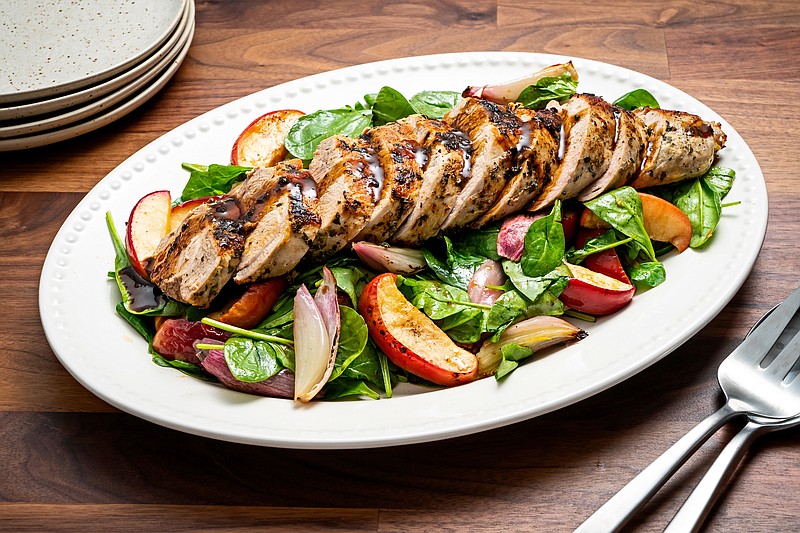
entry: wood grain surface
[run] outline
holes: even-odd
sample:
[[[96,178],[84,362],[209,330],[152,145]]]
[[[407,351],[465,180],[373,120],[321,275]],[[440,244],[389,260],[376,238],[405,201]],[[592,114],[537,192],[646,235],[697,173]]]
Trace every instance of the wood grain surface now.
[[[796,0],[662,1],[527,2],[506,0],[390,1],[312,1],[200,0],[197,4],[197,31],[185,63],[164,90],[134,113],[94,133],[44,148],[0,154],[0,322],[4,338],[0,352],[0,531],[501,531],[571,531],[667,447],[721,404],[715,369],[760,315],[800,284],[797,240],[800,232],[799,116],[794,107],[800,98],[800,4]],[[716,110],[738,130],[760,161],[770,195],[769,227],[763,249],[748,280],[727,307],[694,338],[660,362],[610,390],[556,412],[504,428],[442,442],[358,451],[308,451],[262,448],[210,440],[162,428],[112,408],[79,385],[57,361],[44,336],[37,308],[39,276],[50,242],[69,213],[90,188],[137,149],[193,117],[246,94],[296,78],[354,64],[413,55],[479,50],[549,52],[605,61],[655,76],[693,95]],[[800,530],[800,429],[765,436],[755,444],[704,528],[708,532],[787,532]],[[660,532],[738,426],[732,424],[713,437],[625,530]]]

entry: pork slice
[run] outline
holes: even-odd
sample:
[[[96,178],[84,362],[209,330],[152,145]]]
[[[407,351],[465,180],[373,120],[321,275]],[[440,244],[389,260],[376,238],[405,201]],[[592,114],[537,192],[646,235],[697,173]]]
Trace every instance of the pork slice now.
[[[698,116],[689,113],[659,109],[642,108],[633,111],[644,123],[646,130],[646,147],[639,172],[629,185],[637,188],[641,188],[671,183],[702,175],[711,167],[717,152],[724,146],[726,137],[719,123],[705,121]]]
[[[309,248],[312,260],[320,261],[336,253],[349,243],[364,227],[369,221],[374,208],[380,187],[379,175],[381,171],[374,153],[369,144],[362,139],[353,139],[338,134],[321,142],[308,169],[316,183],[319,202],[317,212],[320,219],[320,227]]]
[[[606,172],[609,166],[613,151],[615,127],[614,113],[611,104],[598,97],[587,94],[575,94],[566,103],[556,108],[562,118],[564,127],[564,147],[563,158],[552,179],[528,209],[534,211],[549,207],[558,199],[564,200],[575,197]]]
[[[427,162],[423,167],[422,182],[410,213],[392,237],[392,242],[405,246],[416,246],[437,234],[469,174],[471,151],[471,144],[468,137],[463,132],[453,129],[442,121],[428,118],[421,115],[413,115],[399,121],[413,129],[418,143],[426,150]]]
[[[232,276],[239,262],[244,246],[244,239],[242,235],[242,224],[239,220],[240,211],[234,199],[227,198],[202,204],[190,212],[179,227],[162,239],[149,264],[150,278],[165,294],[174,299],[201,308],[208,307]]]
[[[242,196],[239,204],[251,206],[243,218],[244,224],[243,229],[246,236],[243,253],[234,278],[236,283],[250,283],[264,278],[275,277],[286,273],[296,266],[308,250],[320,227],[320,218],[317,212],[318,202],[315,183],[310,172],[302,169],[302,163],[298,160],[278,163],[275,167],[252,173],[235,194]],[[255,194],[256,185],[260,186],[260,194]],[[257,184],[247,183],[257,179]],[[246,201],[256,197],[255,202]]]
[[[645,126],[641,119],[632,112],[616,106],[612,107],[615,119],[615,132],[612,155],[607,171],[592,183],[577,196],[578,201],[584,202],[596,197],[605,192],[619,187],[629,182],[637,173],[641,164],[646,140]]]
[[[442,230],[455,229],[466,226],[486,211],[494,204],[506,183],[508,169],[512,166],[514,151],[522,133],[520,120],[504,106],[475,98],[467,97],[461,99],[452,110],[445,115],[444,122],[454,128],[467,134],[472,144],[471,174],[456,199],[448,216],[443,223]]]
[[[376,172],[374,177],[382,181],[376,196],[376,204],[369,221],[354,239],[361,241],[384,242],[393,236],[399,226],[411,212],[413,201],[422,183],[422,167],[427,157],[425,151],[419,144],[411,127],[405,123],[393,122],[374,128],[368,129],[361,137],[372,146],[382,173]]]
[[[477,227],[499,220],[522,209],[541,193],[546,183],[550,182],[554,173],[558,167],[558,158],[560,135],[562,121],[559,115],[552,110],[534,111],[518,106],[514,111],[522,123],[522,133],[516,147],[513,163],[510,169],[508,182],[493,206],[472,224]]]

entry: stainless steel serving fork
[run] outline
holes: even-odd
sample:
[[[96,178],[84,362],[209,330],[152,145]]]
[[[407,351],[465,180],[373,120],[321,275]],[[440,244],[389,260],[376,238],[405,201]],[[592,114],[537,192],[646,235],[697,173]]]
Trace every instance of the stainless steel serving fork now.
[[[800,358],[800,317],[797,313],[800,308],[800,289],[797,289],[757,325],[752,332],[721,364],[718,370],[718,380],[727,400],[720,409],[701,422],[646,468],[576,529],[576,533],[618,531],[704,442],[723,425],[736,416],[744,415],[776,424],[800,416],[800,381],[794,373],[787,379],[788,375]]]

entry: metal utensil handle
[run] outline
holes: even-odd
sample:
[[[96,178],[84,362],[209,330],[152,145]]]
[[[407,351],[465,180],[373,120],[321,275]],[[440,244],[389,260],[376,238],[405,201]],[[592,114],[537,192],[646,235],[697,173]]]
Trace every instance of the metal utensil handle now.
[[[700,446],[727,421],[740,413],[734,410],[726,403],[717,411],[702,421],[667,450],[634,478],[576,529],[575,533],[586,533],[618,531],[657,491]]]
[[[736,434],[726,446],[671,521],[665,531],[671,533],[695,532],[699,530],[705,519],[716,501],[721,494],[750,445],[758,436],[771,430],[772,428],[750,421],[745,427]]]

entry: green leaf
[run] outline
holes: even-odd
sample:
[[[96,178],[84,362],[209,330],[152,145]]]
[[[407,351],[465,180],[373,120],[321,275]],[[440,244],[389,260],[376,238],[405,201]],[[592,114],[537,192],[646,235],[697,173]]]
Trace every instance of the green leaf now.
[[[116,312],[132,326],[149,344],[152,343],[155,331],[151,324],[151,321],[144,318],[140,315],[134,314],[128,311],[122,302],[119,302],[115,307]]]
[[[626,244],[632,240],[632,238],[619,239],[615,231],[609,229],[609,231],[588,240],[581,249],[568,252],[566,256],[567,261],[574,264],[578,264],[588,256]]]
[[[359,380],[347,379],[343,378],[327,384],[326,383],[324,399],[329,400],[339,399],[350,396],[365,396],[377,400],[381,397],[364,382]]]
[[[485,261],[484,257],[463,253],[455,248],[450,238],[444,236],[444,240],[446,251],[446,262],[442,262],[435,256],[431,250],[423,247],[422,251],[428,266],[439,279],[448,284],[467,290],[468,285],[479,266]]]
[[[152,362],[159,366],[167,368],[173,368],[188,376],[208,382],[217,382],[218,380],[205,372],[200,365],[199,365],[178,360],[169,360],[154,352],[151,352],[152,356]]]
[[[644,227],[642,205],[640,196],[633,187],[626,186],[606,193],[586,203],[584,205],[600,218],[608,223],[616,230],[624,235],[632,238],[634,242],[638,244],[651,260],[656,260],[652,242]]]
[[[648,107],[656,109],[660,108],[659,103],[651,93],[644,89],[640,88],[627,93],[616,100],[613,104],[628,110],[632,110],[644,107]]]
[[[683,182],[675,191],[673,199],[675,205],[683,211],[689,219],[692,227],[692,235],[690,246],[696,248],[704,245],[711,237],[720,219],[722,210],[720,196],[701,178]]]
[[[500,364],[495,373],[496,380],[501,380],[518,367],[519,362],[531,356],[533,352],[530,348],[521,346],[516,344],[506,344],[501,349],[502,359]]]
[[[735,177],[735,171],[732,169],[716,166],[712,166],[702,178],[708,187],[722,199],[724,199],[732,188]]]
[[[466,231],[453,240],[453,245],[462,255],[481,257],[494,260],[500,260],[501,258],[497,252],[497,240],[500,230],[500,225],[494,225],[475,230]]]
[[[406,98],[398,91],[388,86],[384,86],[380,90],[376,98],[372,109],[375,125],[380,125],[395,121],[413,114],[415,114],[415,110]]]
[[[322,110],[300,117],[290,130],[284,142],[286,148],[292,156],[305,160],[311,160],[320,142],[325,139],[334,135],[340,134],[348,136],[359,136],[364,129],[372,125],[373,113],[370,109],[362,110],[347,107],[330,110]]]
[[[646,262],[644,263],[638,263],[629,269],[628,275],[631,280],[637,287],[641,288],[654,287],[664,282],[666,278],[666,273],[663,264],[659,262]]]
[[[440,119],[450,110],[454,107],[460,97],[460,93],[449,91],[423,91],[412,96],[409,102],[416,112],[431,118]]]
[[[225,342],[224,353],[226,362],[233,376],[237,379],[244,382],[259,382],[268,379],[280,371],[283,367],[272,344],[268,342],[239,337],[231,337]]]
[[[543,276],[532,277],[525,275],[520,265],[510,260],[504,260],[502,264],[504,271],[515,288],[532,303],[538,301],[544,293],[551,292],[557,297],[567,285],[570,275],[568,270],[561,262],[555,269]]]
[[[353,306],[357,306],[360,293],[364,286],[366,277],[363,271],[356,267],[330,267],[331,272],[335,278],[337,287],[347,294],[350,298]]]
[[[557,77],[545,77],[540,79],[533,85],[526,87],[517,98],[518,102],[531,109],[543,109],[550,101],[555,100],[563,102],[576,92],[578,83],[568,72],[566,72]]]
[[[253,169],[250,167],[212,164],[208,166],[206,171],[198,170],[192,170],[190,177],[185,186],[181,195],[181,199],[185,201],[197,198],[222,195],[228,193],[231,189],[234,183],[243,179],[246,173]],[[192,167],[193,166],[184,164],[184,166]]]
[[[495,302],[487,313],[486,324],[486,331],[491,332],[500,333],[510,325],[524,315],[529,303],[521,294],[514,290],[510,290],[503,293]]]
[[[557,200],[550,214],[534,221],[528,229],[524,239],[524,247],[520,263],[523,272],[528,276],[535,277],[545,275],[560,265],[563,259],[565,251],[565,239],[561,219],[561,202]]]
[[[352,308],[340,305],[340,333],[338,349],[333,371],[327,381],[332,381],[338,378],[362,353],[367,345],[368,337],[368,332],[366,324],[361,315]]]

